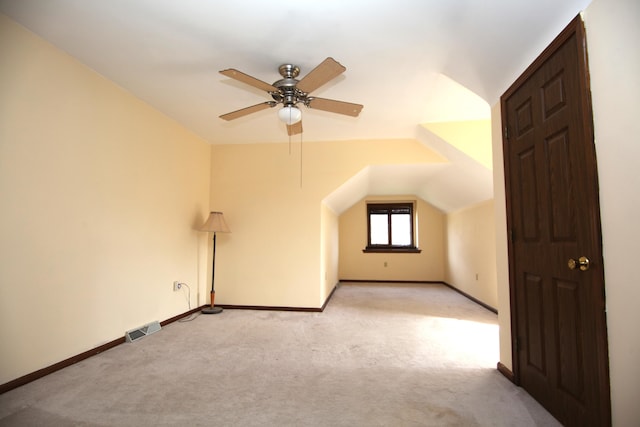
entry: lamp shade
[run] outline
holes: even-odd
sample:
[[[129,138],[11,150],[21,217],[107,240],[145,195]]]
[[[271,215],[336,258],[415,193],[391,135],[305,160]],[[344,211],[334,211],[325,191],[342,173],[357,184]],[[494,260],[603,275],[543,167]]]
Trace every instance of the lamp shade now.
[[[293,106],[286,106],[278,111],[278,116],[281,121],[288,125],[294,124],[300,121],[302,116],[301,112],[297,107]]]
[[[207,220],[200,229],[200,231],[213,232],[231,232],[224,219],[222,212],[216,212],[212,211],[209,216]]]

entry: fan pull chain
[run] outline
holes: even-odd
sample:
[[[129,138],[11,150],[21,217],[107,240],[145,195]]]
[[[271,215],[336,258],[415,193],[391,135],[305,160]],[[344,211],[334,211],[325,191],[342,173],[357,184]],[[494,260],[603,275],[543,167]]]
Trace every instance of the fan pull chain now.
[[[291,136],[289,133],[289,155],[291,155]],[[292,114],[291,109],[289,109],[289,123],[291,122],[291,118]],[[288,129],[288,126],[287,127]]]
[[[302,188],[303,170],[303,153],[302,148],[303,144],[303,133],[300,133],[300,188]]]

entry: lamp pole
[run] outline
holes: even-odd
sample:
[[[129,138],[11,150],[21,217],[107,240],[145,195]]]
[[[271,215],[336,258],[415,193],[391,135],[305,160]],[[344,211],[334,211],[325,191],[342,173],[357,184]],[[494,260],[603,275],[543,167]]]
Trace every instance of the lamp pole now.
[[[211,291],[210,295],[211,299],[210,307],[203,308],[201,311],[204,314],[217,314],[223,311],[222,307],[214,307],[215,293],[214,281],[215,279],[215,266],[216,244],[216,233],[214,230],[213,235],[213,249],[212,272],[212,276]]]
[[[205,307],[200,311],[204,314],[217,314],[223,311],[222,307],[214,307],[215,295],[215,268],[216,246],[216,235],[218,231],[223,232],[230,232],[221,212],[211,212],[207,221],[200,230],[213,232],[213,247],[212,266],[211,292],[210,294],[211,300],[210,307]]]

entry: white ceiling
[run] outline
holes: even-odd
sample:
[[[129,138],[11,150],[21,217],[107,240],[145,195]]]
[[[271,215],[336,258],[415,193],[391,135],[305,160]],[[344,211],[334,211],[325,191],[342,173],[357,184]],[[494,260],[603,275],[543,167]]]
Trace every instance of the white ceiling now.
[[[225,1],[209,0],[0,0],[0,11],[214,144],[289,141],[283,124],[277,120],[275,109],[268,109],[228,123],[217,117],[222,114],[269,100],[267,94],[217,73],[220,69],[235,68],[269,83],[281,79],[276,69],[283,63],[297,64],[303,76],[329,55],[347,67],[347,72],[312,93],[317,96],[363,104],[365,108],[357,119],[303,107],[304,141],[401,138],[416,138],[422,122],[488,119],[489,108],[566,24],[589,4],[590,0],[244,0]],[[461,102],[453,108],[443,107],[451,92],[451,82],[464,86],[487,103]]]

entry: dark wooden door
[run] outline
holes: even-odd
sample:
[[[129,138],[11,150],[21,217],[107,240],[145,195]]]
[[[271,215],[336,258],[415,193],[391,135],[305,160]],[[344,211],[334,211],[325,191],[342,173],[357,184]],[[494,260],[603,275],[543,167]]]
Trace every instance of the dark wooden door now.
[[[514,373],[516,381],[565,425],[586,426],[610,426],[610,406],[603,266],[596,164],[584,30],[581,19],[577,17],[540,56],[501,98],[504,129],[504,147],[508,218],[510,279]]]

